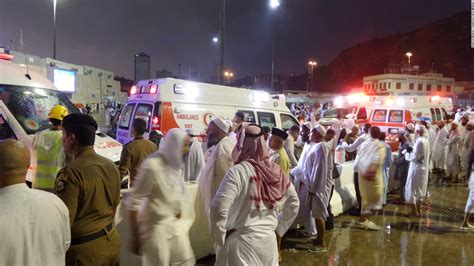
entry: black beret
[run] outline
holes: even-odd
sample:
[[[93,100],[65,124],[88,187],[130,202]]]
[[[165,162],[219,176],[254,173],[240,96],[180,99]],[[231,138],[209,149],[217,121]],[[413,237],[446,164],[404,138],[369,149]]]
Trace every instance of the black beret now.
[[[92,127],[96,130],[98,129],[98,125],[94,118],[88,115],[79,113],[73,113],[68,115],[63,119],[62,126],[66,128],[75,128],[88,127]]]
[[[274,127],[271,132],[273,136],[274,135],[277,136],[283,139],[284,140],[286,140],[288,138],[288,134],[282,130],[275,127]]]

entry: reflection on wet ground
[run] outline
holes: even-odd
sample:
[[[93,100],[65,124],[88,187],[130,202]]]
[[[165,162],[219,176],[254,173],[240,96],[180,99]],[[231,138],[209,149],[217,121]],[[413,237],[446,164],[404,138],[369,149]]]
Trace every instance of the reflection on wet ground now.
[[[468,190],[466,185],[433,186],[429,188],[431,197],[425,201],[422,218],[411,218],[406,216],[409,210],[407,206],[401,205],[388,204],[371,219],[377,224],[385,228],[380,231],[370,231],[358,228],[356,223],[357,217],[344,214],[335,218],[335,225],[333,230],[326,232],[326,242],[329,252],[316,254],[308,252],[306,246],[312,241],[304,237],[301,230],[293,230],[287,233],[282,243],[283,253],[283,261],[281,265],[434,265],[474,265],[474,232],[464,232],[459,229],[463,216]],[[212,265],[213,258],[208,258],[200,262],[205,264]]]

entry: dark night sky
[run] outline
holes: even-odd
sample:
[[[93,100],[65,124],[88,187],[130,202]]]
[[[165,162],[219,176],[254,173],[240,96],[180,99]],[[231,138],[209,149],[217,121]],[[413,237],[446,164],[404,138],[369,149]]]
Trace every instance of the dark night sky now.
[[[58,0],[57,31],[57,58],[67,62],[104,68],[133,79],[133,55],[142,50],[152,55],[152,77],[156,70],[166,68],[176,74],[178,63],[182,63],[182,71],[197,70],[203,80],[217,71],[217,48],[210,40],[218,31],[218,0]],[[411,30],[419,26],[470,8],[470,0],[395,0],[281,0],[282,4],[277,11],[276,72],[287,73],[293,72],[300,73],[305,72],[308,59],[315,59],[324,64],[329,62],[342,50],[362,41]],[[271,55],[271,14],[267,0],[227,0],[228,5],[227,14],[228,22],[226,48],[226,68],[233,70],[237,78],[258,72],[270,73]],[[0,0],[0,46],[8,47],[12,39],[17,47],[21,28],[27,52],[45,57],[52,57],[52,0]]]

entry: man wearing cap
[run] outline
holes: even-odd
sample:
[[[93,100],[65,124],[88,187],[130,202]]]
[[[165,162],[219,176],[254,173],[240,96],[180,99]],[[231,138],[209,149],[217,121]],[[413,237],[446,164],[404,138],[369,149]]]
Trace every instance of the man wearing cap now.
[[[421,217],[421,200],[426,196],[428,183],[429,167],[429,161],[430,147],[428,139],[425,136],[425,127],[422,125],[417,125],[416,128],[417,139],[413,149],[410,153],[408,150],[402,151],[406,160],[410,162],[409,170],[405,190],[405,200],[407,204],[411,205],[412,210],[411,211],[410,216]]]
[[[152,130],[149,135],[149,140],[154,143],[155,143],[157,149],[158,149],[160,144],[161,140],[163,137],[164,136],[162,132],[158,130]]]
[[[49,120],[52,125],[50,129],[44,130],[36,134],[33,139],[33,162],[34,175],[32,188],[53,192],[56,176],[59,171],[65,164],[65,158],[64,149],[61,141],[62,135],[61,124],[64,117],[68,115],[68,110],[63,105],[57,105],[53,107],[48,115]]]
[[[413,147],[415,143],[415,125],[413,123],[409,123],[406,127],[406,130],[407,140],[410,146]]]
[[[333,130],[329,139],[325,139],[326,131],[322,125],[316,125],[316,127],[312,129],[310,138],[312,143],[316,143],[309,152],[306,163],[305,179],[308,186],[309,207],[306,211],[306,214],[315,219],[315,222],[317,230],[317,237],[312,248],[316,252],[325,252],[326,250],[324,238],[325,226],[325,221],[328,217],[328,209],[327,209],[332,188],[332,179],[333,157],[331,153],[333,139],[335,134]]]
[[[445,124],[442,120],[438,124],[439,129],[437,133],[435,141],[432,155],[432,159],[434,164],[434,167],[433,172],[442,173],[446,168],[445,164],[446,156],[446,146],[448,141],[448,137],[449,133],[445,126]]]
[[[190,137],[191,145],[189,153],[184,158],[184,181],[195,181],[204,167],[204,154],[200,144],[195,133],[194,129],[187,129],[186,131],[189,137]]]
[[[118,169],[112,161],[97,154],[94,150],[95,134],[98,127],[96,122],[91,116],[74,113],[65,117],[63,121],[63,135],[62,139],[65,151],[73,159],[58,174],[55,185],[55,193],[68,206],[71,226],[71,246],[66,255],[66,265],[112,265],[118,263],[120,242],[118,233],[113,222],[116,210],[120,200],[120,174]]]
[[[129,187],[134,187],[134,183],[137,173],[137,171],[145,158],[156,151],[157,149],[156,145],[152,142],[143,138],[147,128],[147,124],[145,120],[140,118],[136,118],[133,122],[132,129],[133,140],[125,145],[122,150],[120,162],[119,167],[120,173],[122,178],[128,176],[129,180]]]
[[[269,145],[271,150],[270,157],[270,161],[274,163],[279,165],[283,172],[289,177],[289,174],[291,165],[287,154],[283,147],[284,141],[288,138],[288,134],[282,130],[274,127],[271,131],[271,135],[269,139]]]
[[[299,137],[297,139],[295,146],[295,153],[297,158],[299,158],[305,145],[310,142],[310,138],[311,124],[308,122],[305,123],[301,125],[301,129]]]

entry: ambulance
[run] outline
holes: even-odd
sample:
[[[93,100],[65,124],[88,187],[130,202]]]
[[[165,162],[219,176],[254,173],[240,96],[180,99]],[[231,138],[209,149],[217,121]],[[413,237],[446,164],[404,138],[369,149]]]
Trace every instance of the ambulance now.
[[[132,140],[132,124],[134,119],[142,117],[148,124],[146,136],[153,130],[159,130],[165,133],[172,128],[193,129],[201,142],[206,142],[206,131],[209,124],[215,117],[232,120],[237,112],[242,112],[246,122],[254,123],[271,128],[276,127],[286,130],[292,126],[299,124],[286,105],[284,95],[271,95],[263,91],[251,90],[169,78],[160,79],[142,80],[131,88],[128,103],[123,109],[117,125],[117,139],[120,143],[125,144]]]
[[[448,114],[447,110],[452,110],[453,106],[452,99],[448,97],[441,97],[437,95],[432,96],[378,96],[370,97],[370,101],[372,102],[373,109],[370,115],[370,122],[372,125],[380,127],[382,131],[391,135],[396,134],[405,128],[407,124],[419,120],[429,121],[434,124],[436,124],[441,121],[449,122],[450,118]]]
[[[0,140],[9,139],[16,139],[22,141],[31,149],[32,145],[33,136],[37,133],[50,127],[49,121],[47,117],[50,110],[55,105],[60,104],[66,107],[70,113],[78,113],[79,111],[67,97],[66,95],[56,89],[53,83],[40,73],[33,71],[28,71],[26,66],[19,65],[12,62],[13,56],[9,54],[0,53]],[[94,147],[97,153],[115,162],[119,161],[122,148],[121,144],[101,132],[97,132]],[[27,175],[27,181],[32,181],[32,174],[34,170],[31,166]]]
[[[353,119],[356,124],[364,124],[368,122],[370,112],[372,111],[372,105],[370,101],[370,97],[364,94],[360,93],[355,93],[350,95],[342,96],[338,96],[334,98],[333,103],[333,108],[330,109],[323,112],[320,122],[323,125],[328,126],[332,124],[332,119],[340,117],[343,123],[347,119]]]

